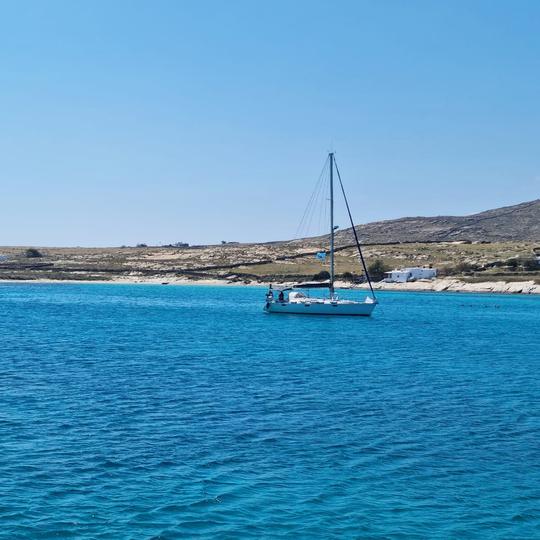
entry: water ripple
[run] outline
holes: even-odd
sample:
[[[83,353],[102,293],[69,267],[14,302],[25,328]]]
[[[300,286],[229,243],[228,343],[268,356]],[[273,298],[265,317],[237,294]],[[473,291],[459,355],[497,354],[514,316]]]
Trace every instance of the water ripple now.
[[[267,316],[261,313],[261,290],[248,288],[1,284],[0,295],[0,538],[165,539],[188,538],[540,538],[540,469],[539,298],[474,295],[381,293],[382,308],[369,320]]]

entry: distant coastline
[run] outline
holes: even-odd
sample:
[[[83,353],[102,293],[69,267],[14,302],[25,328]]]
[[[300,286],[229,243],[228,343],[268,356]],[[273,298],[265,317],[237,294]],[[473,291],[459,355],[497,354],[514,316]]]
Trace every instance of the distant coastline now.
[[[385,283],[379,282],[372,284],[375,291],[420,292],[438,292],[479,293],[533,295],[540,294],[540,286],[533,281],[492,281],[469,283],[456,279],[443,278],[439,279],[402,283]],[[229,287],[234,286],[257,287],[266,288],[271,282],[251,282],[247,283],[223,279],[193,279],[173,278],[164,281],[162,277],[130,278],[122,277],[117,279],[105,280],[43,279],[0,279],[0,283],[39,284],[59,284],[63,283],[82,284],[166,285],[175,286],[181,286],[185,285],[196,286],[224,286]],[[340,290],[368,290],[368,284],[355,285],[343,282],[336,282],[336,288]],[[294,282],[272,282],[275,287],[284,286],[293,286]]]
[[[224,285],[232,284],[262,286],[269,284],[290,284],[317,279],[328,279],[329,262],[318,257],[321,244],[315,244],[313,238],[291,242],[264,244],[248,244],[228,243],[221,245],[201,247],[169,246],[104,248],[0,247],[0,279],[9,282],[49,282],[148,283],[163,284]],[[364,256],[376,290],[451,292],[478,292],[516,294],[538,294],[540,290],[540,246],[538,242],[508,241],[491,243],[441,242],[368,245],[364,247]],[[338,287],[363,289],[364,274],[355,245],[339,245],[336,251],[336,279]],[[427,281],[418,276],[416,281],[404,283],[386,283],[381,281],[390,270],[408,267],[430,267],[437,271],[437,279]]]

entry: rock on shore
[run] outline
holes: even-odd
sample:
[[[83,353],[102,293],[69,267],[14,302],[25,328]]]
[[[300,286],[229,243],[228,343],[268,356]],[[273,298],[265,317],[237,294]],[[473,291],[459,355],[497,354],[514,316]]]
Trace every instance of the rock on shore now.
[[[514,282],[496,281],[473,283],[468,283],[457,279],[449,278],[441,278],[443,279],[425,280],[419,280],[414,282],[400,283],[392,283],[378,282],[373,284],[374,290],[389,290],[404,291],[463,292],[476,293],[474,292],[491,293],[524,294],[540,294],[540,286],[533,281]],[[364,284],[357,288],[367,289],[368,285]],[[346,284],[336,284],[336,286],[342,285],[346,286]]]

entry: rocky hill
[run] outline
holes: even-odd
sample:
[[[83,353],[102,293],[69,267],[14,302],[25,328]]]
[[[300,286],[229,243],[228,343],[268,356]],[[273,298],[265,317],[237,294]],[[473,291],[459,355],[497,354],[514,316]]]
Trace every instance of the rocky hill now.
[[[410,217],[369,223],[355,227],[363,243],[418,242],[479,241],[501,242],[510,241],[525,241],[540,242],[540,199],[467,216]],[[338,231],[336,241],[340,244],[349,244],[354,242],[352,228]]]

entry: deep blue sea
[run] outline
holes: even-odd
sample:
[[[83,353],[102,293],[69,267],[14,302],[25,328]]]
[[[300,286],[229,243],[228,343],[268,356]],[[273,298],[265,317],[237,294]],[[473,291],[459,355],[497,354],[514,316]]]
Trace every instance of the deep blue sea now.
[[[44,284],[0,284],[0,538],[12,540],[27,538],[128,539],[224,538],[515,539],[540,538],[540,297],[414,293],[380,293],[380,304],[371,319],[262,314],[265,289],[236,287]]]

